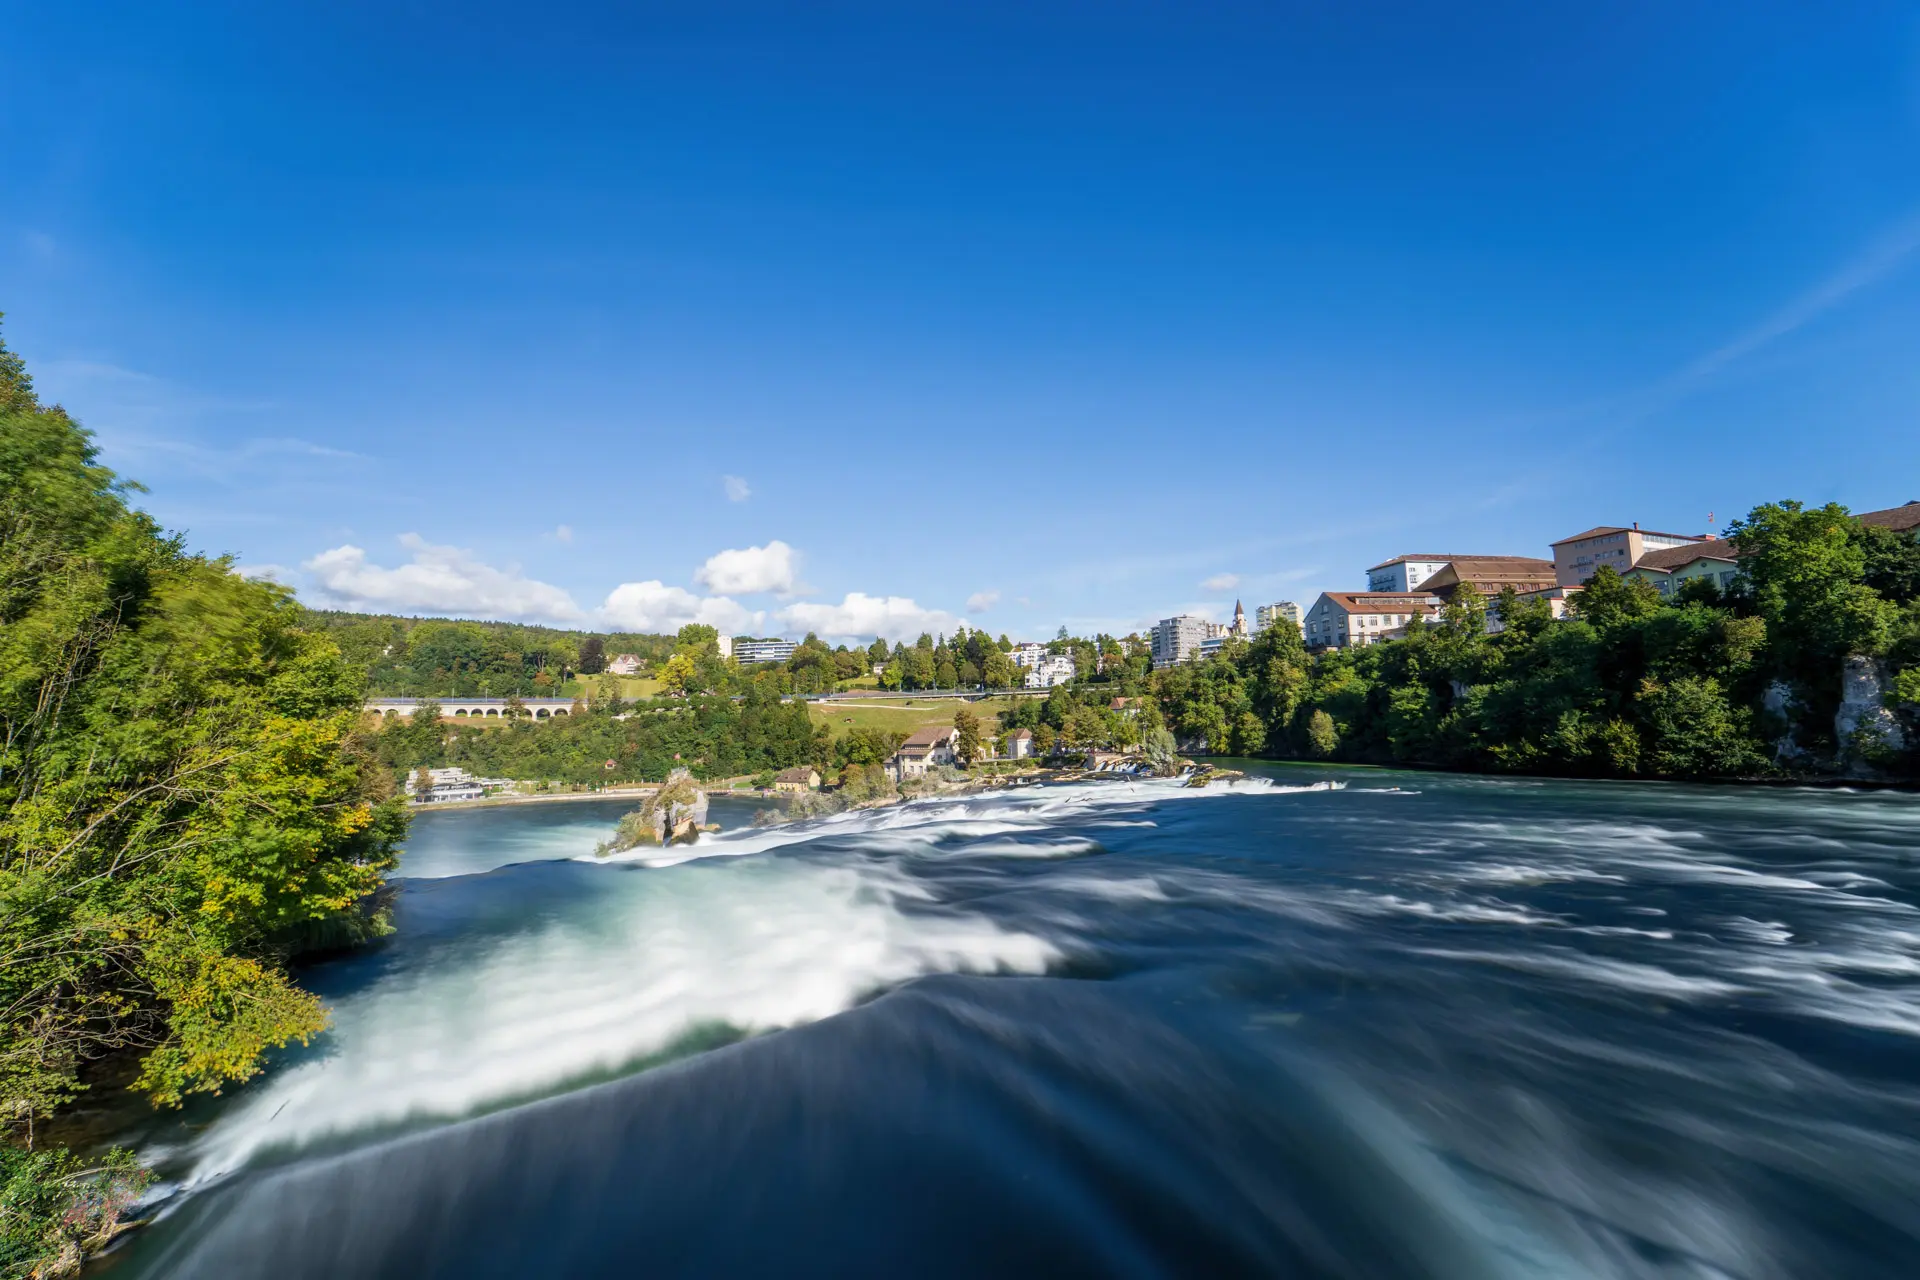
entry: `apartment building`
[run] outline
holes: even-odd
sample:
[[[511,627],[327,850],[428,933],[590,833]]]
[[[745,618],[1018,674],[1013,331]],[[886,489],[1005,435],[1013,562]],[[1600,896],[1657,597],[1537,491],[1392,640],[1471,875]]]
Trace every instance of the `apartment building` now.
[[[1034,667],[1027,670],[1024,681],[1026,688],[1050,688],[1067,682],[1074,678],[1077,669],[1071,656],[1044,654]]]
[[[1681,535],[1641,530],[1637,523],[1629,527],[1605,526],[1590,529],[1552,544],[1556,584],[1563,587],[1581,586],[1603,565],[1625,576],[1648,552],[1679,547],[1710,540],[1707,535]]]
[[[1299,605],[1290,601],[1281,601],[1273,603],[1257,606],[1255,613],[1255,630],[1256,634],[1283,620],[1293,623],[1297,627],[1303,624],[1303,612]]]
[[[1305,642],[1309,648],[1356,647],[1405,636],[1408,626],[1424,622],[1438,612],[1440,602],[1433,596],[1420,593],[1323,592],[1306,615]]]
[[[1036,667],[1047,655],[1046,645],[1035,642],[1023,642],[1014,645],[1009,655],[1017,666],[1029,669]]]
[[[1197,655],[1202,642],[1214,635],[1217,625],[1193,615],[1179,615],[1159,621],[1152,630],[1152,665],[1156,670],[1191,660]]]
[[[736,640],[732,644],[732,655],[743,665],[762,663],[782,663],[788,661],[796,651],[798,646],[795,642],[784,640]]]

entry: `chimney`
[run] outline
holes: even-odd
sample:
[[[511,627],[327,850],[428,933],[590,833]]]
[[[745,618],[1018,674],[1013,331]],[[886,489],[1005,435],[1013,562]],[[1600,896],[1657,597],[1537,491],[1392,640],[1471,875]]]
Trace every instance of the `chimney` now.
[[[1632,526],[1635,531],[1638,531],[1639,527],[1637,520],[1634,521]]]

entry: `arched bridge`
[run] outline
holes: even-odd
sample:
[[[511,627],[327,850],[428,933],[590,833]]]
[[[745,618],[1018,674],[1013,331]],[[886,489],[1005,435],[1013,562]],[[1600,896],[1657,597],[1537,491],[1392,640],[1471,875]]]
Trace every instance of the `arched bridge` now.
[[[505,698],[481,697],[450,697],[431,699],[440,703],[442,718],[509,717],[509,700]],[[544,720],[569,715],[574,704],[572,699],[528,697],[519,699],[522,714],[536,720]],[[387,716],[411,716],[420,703],[429,700],[415,697],[369,698],[363,707],[367,712]]]

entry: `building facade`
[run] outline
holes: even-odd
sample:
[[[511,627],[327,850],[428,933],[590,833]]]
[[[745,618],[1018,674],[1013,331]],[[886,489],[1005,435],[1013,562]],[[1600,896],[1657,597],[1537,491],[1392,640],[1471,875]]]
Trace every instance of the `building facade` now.
[[[1637,524],[1630,527],[1604,526],[1587,530],[1552,544],[1556,586],[1576,587],[1585,583],[1601,566],[1610,567],[1623,576],[1649,552],[1710,540],[1706,535],[1680,535],[1641,530]]]
[[[1463,589],[1470,590],[1484,598],[1494,597],[1509,587],[1522,594],[1558,586],[1555,564],[1551,561],[1537,558],[1513,556],[1486,556],[1482,557],[1462,557],[1448,562],[1423,580],[1420,590],[1450,602]]]
[[[428,770],[430,785],[425,795],[419,794],[416,776],[410,773],[405,781],[405,793],[419,803],[435,803],[477,800],[486,795],[486,781],[472,776],[463,768],[453,767]]]
[[[1047,656],[1046,646],[1036,642],[1022,642],[1014,645],[1009,655],[1017,667],[1030,669],[1037,666],[1041,660]]]
[[[732,655],[743,665],[762,663],[783,663],[790,659],[797,650],[797,643],[785,640],[735,640],[732,644]]]
[[[1664,597],[1673,595],[1685,581],[1707,579],[1723,592],[1730,589],[1741,574],[1736,554],[1730,541],[1716,538],[1647,552],[1622,576],[1652,582]]]
[[[1214,625],[1204,619],[1191,615],[1179,615],[1159,621],[1152,630],[1152,665],[1157,670],[1190,660],[1196,656],[1202,642],[1212,636]]]
[[[642,666],[642,660],[638,655],[630,653],[622,653],[613,656],[606,664],[606,671],[617,676],[631,676],[636,674]]]
[[[821,786],[821,775],[809,766],[800,766],[782,771],[774,777],[774,790],[784,794],[796,794],[816,790]]]
[[[1024,683],[1027,688],[1050,688],[1070,681],[1077,674],[1073,659],[1066,655],[1043,654],[1038,663],[1026,671]]]
[[[931,768],[955,764],[955,750],[958,734],[957,728],[936,726],[917,730],[903,742],[889,763],[896,782],[925,775]]]
[[[1258,606],[1255,613],[1255,633],[1264,631],[1279,621],[1289,621],[1299,628],[1303,623],[1303,612],[1299,605],[1290,601],[1281,601]]]
[[[1412,593],[1450,561],[1464,557],[1434,554],[1415,554],[1399,556],[1367,569],[1368,591],[1375,593]]]
[[[1309,648],[1359,647],[1404,636],[1409,625],[1422,625],[1438,611],[1439,603],[1435,597],[1420,593],[1324,592],[1306,615],[1305,642]]]

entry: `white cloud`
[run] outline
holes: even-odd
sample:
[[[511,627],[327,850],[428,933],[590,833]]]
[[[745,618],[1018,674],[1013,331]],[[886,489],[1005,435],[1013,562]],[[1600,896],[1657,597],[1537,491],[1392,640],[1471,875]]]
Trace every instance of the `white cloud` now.
[[[613,629],[638,632],[671,633],[692,622],[715,627],[724,634],[757,632],[765,614],[748,610],[725,596],[703,597],[680,587],[666,585],[657,579],[623,584],[615,588],[598,611],[599,618]]]
[[[795,587],[796,554],[789,545],[779,540],[771,540],[766,546],[722,551],[708,559],[694,575],[696,582],[719,594],[772,592],[783,595],[793,594]]]
[[[1231,590],[1239,586],[1241,580],[1238,575],[1230,573],[1222,573],[1211,576],[1200,583],[1202,589],[1211,592],[1222,592]]]
[[[301,565],[317,581],[322,602],[361,610],[442,613],[533,621],[574,621],[584,616],[569,594],[559,587],[524,576],[516,565],[501,570],[476,559],[469,550],[431,544],[416,533],[407,533],[398,540],[413,555],[412,562],[390,569],[369,563],[364,549],[348,544],[321,553]]]
[[[746,501],[751,495],[752,491],[748,483],[744,478],[734,475],[726,475],[722,477],[723,488],[728,501],[737,503]]]
[[[968,597],[965,606],[967,612],[975,614],[990,610],[997,604],[1000,598],[1000,593],[996,590],[988,590],[974,593]]]
[[[564,544],[572,543],[574,536],[574,532],[569,524],[559,524],[552,534],[556,540]]]
[[[959,624],[959,619],[943,611],[923,609],[908,597],[872,597],[859,592],[851,592],[838,604],[801,603],[788,606],[775,615],[776,620],[794,633],[813,632],[838,639],[854,639],[878,636],[892,640],[911,640],[923,632],[952,632]]]

